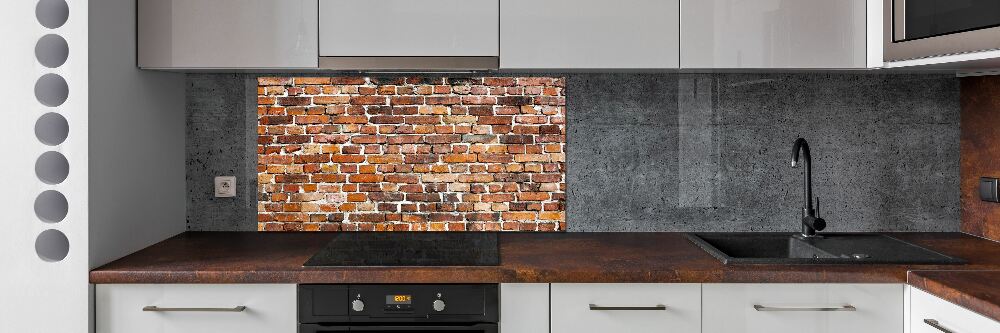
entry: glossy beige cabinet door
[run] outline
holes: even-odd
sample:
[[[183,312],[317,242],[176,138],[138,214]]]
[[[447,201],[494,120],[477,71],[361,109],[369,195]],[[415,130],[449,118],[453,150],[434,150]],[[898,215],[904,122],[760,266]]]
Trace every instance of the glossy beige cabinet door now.
[[[678,67],[679,25],[679,0],[626,0],[612,1],[590,0],[503,0],[501,4],[500,65],[502,69],[666,69]]]
[[[910,333],[940,333],[946,330],[955,333],[1000,333],[1000,322],[995,321],[918,289],[910,287],[910,311],[909,319]]]
[[[599,333],[618,332],[641,333],[699,333],[701,313],[701,285],[680,283],[672,284],[589,284],[560,283],[551,285],[551,333]]]
[[[905,287],[901,284],[703,284],[703,333],[903,333]]]
[[[140,68],[190,69],[261,68],[316,68],[318,64],[318,38],[317,0],[138,0],[138,59]]]
[[[681,0],[681,68],[869,68],[868,51],[877,52],[872,58],[880,61],[881,51],[869,46],[869,37],[874,38],[873,47],[881,42],[881,25],[872,26],[873,31],[868,30],[868,0]]]

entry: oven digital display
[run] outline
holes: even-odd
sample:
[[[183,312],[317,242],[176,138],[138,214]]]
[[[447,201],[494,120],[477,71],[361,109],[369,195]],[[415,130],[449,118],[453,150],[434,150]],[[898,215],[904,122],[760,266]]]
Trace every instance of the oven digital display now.
[[[408,305],[412,304],[412,295],[386,295],[386,305]]]

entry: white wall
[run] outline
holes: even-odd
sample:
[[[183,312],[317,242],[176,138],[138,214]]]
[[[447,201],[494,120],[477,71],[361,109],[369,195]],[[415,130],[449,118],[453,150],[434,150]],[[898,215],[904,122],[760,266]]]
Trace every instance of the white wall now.
[[[140,70],[136,66],[135,0],[90,0],[90,97],[89,101],[90,151],[90,267],[97,267],[185,230],[185,103],[183,74]]]
[[[135,9],[133,0],[65,0],[70,14],[64,25],[46,28],[36,18],[36,1],[6,1],[0,19],[4,34],[0,89],[5,94],[0,112],[4,130],[0,174],[4,175],[5,190],[0,191],[0,221],[4,228],[0,240],[0,332],[86,332],[92,328],[91,297],[88,270],[185,230],[184,151],[184,75],[141,71],[135,69]],[[44,67],[35,57],[36,40],[49,33],[65,38],[69,50],[66,62],[53,68]],[[35,98],[35,82],[44,74],[56,74],[65,79],[69,93],[64,103],[46,107]],[[41,115],[50,112],[64,116],[70,129],[65,140],[47,145],[35,137],[35,124]],[[68,207],[65,218],[47,223],[34,212],[36,196],[49,189],[64,194]],[[36,176],[36,160],[44,152],[62,153],[69,165],[65,180],[47,183]],[[36,253],[36,238],[49,228],[64,234],[69,243],[68,252],[61,260],[45,260]]]
[[[88,327],[88,214],[87,114],[88,90],[87,0],[65,0],[69,8],[69,18],[64,24],[53,29],[44,27],[35,18],[36,1],[4,1],[0,19],[3,35],[0,60],[0,91],[4,93],[0,115],[3,122],[3,152],[0,156],[0,172],[3,176],[3,189],[0,193],[0,222],[4,230],[0,234],[0,332],[85,332]],[[67,62],[55,68],[43,67],[34,57],[35,42],[45,34],[58,34],[68,42],[69,50]],[[35,138],[34,127],[37,119],[47,111],[62,114],[70,127],[66,140],[54,146],[45,145]],[[47,73],[58,74],[66,80],[69,93],[64,103],[51,107],[43,105],[33,97],[36,79]],[[36,197],[44,190],[54,190],[64,194],[69,205],[65,218],[56,223],[44,222],[36,216],[33,208]],[[35,175],[35,162],[42,152],[53,151],[64,155],[69,163],[67,178],[55,184],[45,184]],[[69,245],[68,254],[59,261],[44,261],[35,253],[36,238],[46,229],[57,230],[65,235]]]

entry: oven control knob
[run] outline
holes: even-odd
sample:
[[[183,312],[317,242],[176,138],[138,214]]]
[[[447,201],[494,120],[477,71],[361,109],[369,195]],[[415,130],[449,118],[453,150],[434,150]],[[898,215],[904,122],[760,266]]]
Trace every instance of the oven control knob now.
[[[433,302],[433,309],[438,312],[440,312],[444,310],[446,305],[445,306],[445,302],[442,300],[438,299]]]
[[[351,306],[354,311],[359,312],[364,310],[364,306],[365,306],[363,301],[359,299],[352,301]]]

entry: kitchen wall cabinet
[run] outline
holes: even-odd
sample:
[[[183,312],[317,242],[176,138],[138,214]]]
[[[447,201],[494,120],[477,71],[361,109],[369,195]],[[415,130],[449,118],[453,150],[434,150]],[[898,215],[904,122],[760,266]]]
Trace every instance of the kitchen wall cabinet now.
[[[96,333],[132,333],[136,332],[157,333],[233,332],[250,333],[293,333],[297,331],[297,313],[296,286],[292,284],[255,285],[251,284],[231,285],[122,284],[104,284],[96,286]],[[153,305],[160,311],[150,311]],[[238,306],[246,307],[239,311]]]
[[[277,68],[288,69],[317,67],[318,0],[214,0],[210,1],[194,0],[138,0],[138,48],[139,67],[173,69]]]
[[[501,4],[500,45],[500,65],[502,69],[661,69],[678,68],[679,41],[678,34],[680,23],[678,0],[630,0],[612,1],[590,0],[503,0]]]
[[[421,1],[399,0],[320,0],[319,55],[323,57],[497,57],[499,53],[499,34],[500,0],[425,0]]]
[[[854,68],[881,67],[881,1],[849,0],[681,0],[680,63],[681,68]]]
[[[1000,322],[995,321],[930,294],[916,288],[908,287],[910,312],[908,318],[909,333],[940,333],[944,332],[959,333],[1000,333]]]
[[[570,284],[551,284],[551,333],[610,332],[650,333],[655,332],[696,333],[701,331],[701,284]]]
[[[843,332],[862,333],[903,332],[903,311],[904,285],[898,284],[703,284],[703,333],[811,333]],[[853,310],[845,307],[852,306]]]
[[[500,329],[501,333],[549,333],[549,283],[510,283],[500,285]]]

